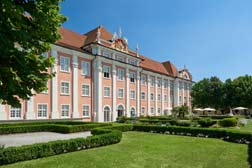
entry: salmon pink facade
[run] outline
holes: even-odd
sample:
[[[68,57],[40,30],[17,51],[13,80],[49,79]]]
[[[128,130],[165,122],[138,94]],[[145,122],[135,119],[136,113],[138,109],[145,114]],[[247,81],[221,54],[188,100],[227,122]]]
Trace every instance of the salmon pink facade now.
[[[41,93],[36,93],[27,101],[21,101],[22,107],[17,109],[7,105],[0,105],[0,120],[28,120],[51,119],[81,119],[85,121],[89,121],[106,122],[115,121],[118,116],[138,117],[139,116],[151,116],[170,115],[173,107],[183,105],[191,106],[190,90],[192,83],[192,76],[186,68],[179,70],[169,61],[161,63],[150,59],[140,54],[137,46],[135,51],[128,49],[128,42],[126,38],[122,37],[121,32],[112,34],[102,26],[100,26],[83,35],[76,33],[64,28],[60,28],[59,31],[62,37],[60,41],[52,45],[51,50],[45,56],[55,58],[55,63],[53,68],[48,71],[55,73],[55,77],[47,82],[48,90]]]

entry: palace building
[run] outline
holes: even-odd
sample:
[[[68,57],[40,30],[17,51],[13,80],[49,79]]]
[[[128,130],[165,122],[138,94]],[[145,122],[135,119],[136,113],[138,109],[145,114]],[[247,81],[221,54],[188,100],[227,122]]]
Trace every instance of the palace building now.
[[[55,77],[47,82],[48,90],[37,94],[31,97],[29,101],[22,101],[22,108],[14,108],[8,105],[0,105],[0,120],[25,120],[48,119],[78,118],[87,121],[107,122],[111,121],[115,121],[118,116],[136,117],[139,116],[151,116],[170,115],[173,107],[183,105],[188,105],[191,109],[190,96],[190,91],[192,83],[192,76],[186,68],[180,70],[175,67],[170,61],[162,62],[155,61],[140,54],[137,46],[135,50],[128,49],[128,42],[126,38],[122,37],[122,31],[112,34],[102,26],[100,26],[84,34],[80,34],[61,27],[59,31],[62,37],[57,43],[53,44],[50,51],[44,55],[47,57],[55,57],[55,63],[53,68],[48,70],[55,73]]]

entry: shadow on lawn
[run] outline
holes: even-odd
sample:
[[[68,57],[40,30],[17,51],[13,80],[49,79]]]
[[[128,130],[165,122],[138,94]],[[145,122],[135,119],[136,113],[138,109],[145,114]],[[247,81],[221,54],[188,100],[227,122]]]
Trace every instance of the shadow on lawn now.
[[[248,145],[248,156],[249,168],[251,168],[252,166],[252,143],[251,143],[249,144]]]

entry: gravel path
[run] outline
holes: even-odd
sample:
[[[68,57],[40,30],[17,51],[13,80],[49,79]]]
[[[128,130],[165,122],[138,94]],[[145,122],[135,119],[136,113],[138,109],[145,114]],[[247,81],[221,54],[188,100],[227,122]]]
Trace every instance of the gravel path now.
[[[0,135],[0,145],[4,145],[5,147],[14,146],[19,146],[37,143],[44,142],[46,142],[58,140],[63,140],[75,138],[91,136],[91,132],[89,131],[87,132],[81,132],[68,134],[64,134],[49,132],[44,132],[26,133],[15,134],[5,135]]]

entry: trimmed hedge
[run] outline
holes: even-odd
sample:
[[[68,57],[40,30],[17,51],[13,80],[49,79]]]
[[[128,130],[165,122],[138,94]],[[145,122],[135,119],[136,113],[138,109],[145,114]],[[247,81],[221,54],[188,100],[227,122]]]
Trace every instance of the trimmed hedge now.
[[[212,118],[201,118],[197,121],[198,123],[201,127],[209,127],[217,123],[216,121],[211,119]]]
[[[133,129],[132,125],[126,124],[125,125],[111,126],[100,128],[96,128],[91,131],[94,136],[89,137],[85,138],[78,138],[67,140],[52,141],[47,143],[40,143],[31,145],[27,145],[18,147],[11,147],[0,149],[0,165],[12,163],[20,161],[35,159],[64,153],[80,150],[92,148],[102,146],[113,144],[120,142],[122,135],[122,131],[128,131]]]
[[[190,127],[170,126],[159,126],[141,125],[134,125],[133,128],[134,131],[152,132],[161,133],[165,133],[179,135],[193,136],[200,137],[220,138],[229,141],[239,143],[250,143],[252,140],[252,134],[233,130],[229,130],[214,128],[202,128]]]
[[[223,127],[233,127],[237,125],[237,123],[238,123],[236,118],[225,118],[223,119],[218,121],[218,124]]]
[[[109,123],[93,123],[89,124],[71,125],[63,125],[63,121],[62,124],[47,124],[23,125],[12,125],[1,127],[0,128],[0,135],[3,134],[23,133],[32,132],[43,132],[45,131],[63,133],[69,133],[85,131],[89,130],[93,128],[106,126],[110,126],[113,124]]]

